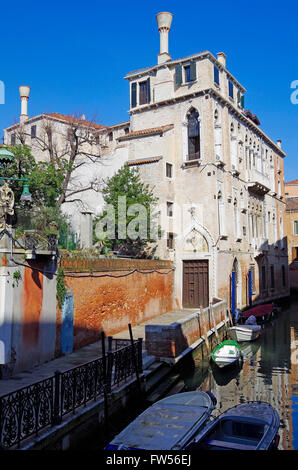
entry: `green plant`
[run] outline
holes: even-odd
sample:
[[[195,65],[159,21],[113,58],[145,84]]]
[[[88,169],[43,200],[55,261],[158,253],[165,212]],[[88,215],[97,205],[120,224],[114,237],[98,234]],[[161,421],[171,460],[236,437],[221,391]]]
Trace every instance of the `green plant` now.
[[[21,274],[19,270],[15,271],[13,274],[13,278],[16,282],[16,283],[18,287],[18,282],[19,282],[21,278]],[[15,287],[15,285],[13,282],[12,286]]]
[[[64,271],[63,268],[59,267],[58,269],[56,282],[56,296],[58,303],[59,308],[62,308],[63,303],[66,295],[67,293],[67,287],[64,275]]]

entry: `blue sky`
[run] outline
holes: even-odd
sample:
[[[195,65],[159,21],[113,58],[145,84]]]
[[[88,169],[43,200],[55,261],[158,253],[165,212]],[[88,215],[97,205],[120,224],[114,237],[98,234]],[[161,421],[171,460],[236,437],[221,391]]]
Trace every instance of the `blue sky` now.
[[[83,113],[90,119],[95,117],[97,122],[109,125],[127,120],[129,103],[128,84],[123,78],[127,72],[155,64],[159,50],[159,39],[155,15],[160,11],[170,11],[174,14],[169,41],[169,51],[173,59],[205,50],[215,53],[223,51],[227,56],[227,67],[246,89],[246,107],[258,115],[263,130],[274,140],[281,139],[283,148],[287,154],[285,162],[285,180],[298,178],[297,149],[298,106],[291,103],[291,82],[298,79],[298,43],[297,39],[298,5],[288,0],[278,4],[271,1],[225,2],[214,0],[210,2],[192,2],[190,7],[185,3],[177,0],[171,2],[153,1],[144,4],[138,1],[122,2],[73,2],[55,0],[43,3],[29,0],[17,1],[1,5],[1,46],[0,80],[5,83],[5,104],[0,105],[0,130],[18,120],[20,109],[18,89],[19,84],[32,86],[28,109],[30,117],[42,112]]]

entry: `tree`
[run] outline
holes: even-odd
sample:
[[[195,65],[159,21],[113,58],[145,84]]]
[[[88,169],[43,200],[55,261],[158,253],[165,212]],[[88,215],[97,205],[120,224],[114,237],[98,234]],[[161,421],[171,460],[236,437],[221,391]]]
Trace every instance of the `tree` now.
[[[102,190],[105,206],[102,214],[95,218],[94,223],[94,229],[95,241],[103,241],[106,246],[123,254],[132,255],[138,257],[151,257],[155,249],[152,244],[157,238],[151,234],[156,233],[156,215],[154,211],[157,204],[158,200],[149,184],[142,182],[140,176],[138,169],[131,169],[127,164],[112,177],[107,180],[106,185]],[[104,228],[110,229],[104,233]]]
[[[24,179],[22,178],[28,178],[29,189],[32,197],[32,201],[21,205],[20,200],[23,189],[24,182],[11,180],[9,184],[15,194],[15,211],[16,215],[15,220],[15,224],[17,227],[17,233],[21,233],[25,229],[35,228],[39,231],[45,233],[49,230],[50,222],[56,221],[59,231],[67,229],[68,223],[64,216],[61,214],[58,202],[60,196],[63,190],[63,182],[66,170],[65,168],[58,168],[50,162],[36,162],[30,151],[29,147],[25,145],[9,146],[8,148],[14,155],[14,160],[1,166],[0,169],[0,177]]]
[[[82,183],[82,179],[79,174],[79,169],[91,163],[96,164],[102,159],[101,148],[99,144],[99,138],[106,129],[106,127],[84,119],[84,117],[64,116],[54,113],[43,115],[42,121],[41,130],[31,142],[31,152],[36,158],[36,154],[42,155],[42,160],[50,163],[56,172],[61,172],[63,179],[61,185],[61,191],[57,203],[60,208],[62,204],[73,202],[78,203],[81,208],[85,208],[81,196],[82,192],[91,191],[99,192],[103,181],[96,175],[96,171],[92,171],[92,176],[89,180]],[[20,125],[16,132],[17,136],[21,143],[25,143],[27,135],[24,130],[24,126]]]

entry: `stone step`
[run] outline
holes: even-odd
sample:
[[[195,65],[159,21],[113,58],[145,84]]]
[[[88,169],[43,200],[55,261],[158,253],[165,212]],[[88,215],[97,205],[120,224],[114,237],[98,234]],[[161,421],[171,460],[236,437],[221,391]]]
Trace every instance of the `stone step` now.
[[[146,379],[146,392],[149,393],[163,381],[166,376],[170,373],[171,369],[171,367],[163,363],[154,363],[149,367],[148,372]]]
[[[143,370],[145,370],[149,368],[155,361],[155,356],[150,355],[146,352],[148,351],[143,351],[142,357],[143,365]]]
[[[173,388],[177,383],[180,379],[180,375],[179,374],[175,374],[170,376],[166,378],[166,380],[161,382],[146,398],[146,399],[149,403],[153,403],[160,399],[164,397],[169,393],[170,395],[174,393],[172,393]],[[184,382],[183,385],[184,387]]]

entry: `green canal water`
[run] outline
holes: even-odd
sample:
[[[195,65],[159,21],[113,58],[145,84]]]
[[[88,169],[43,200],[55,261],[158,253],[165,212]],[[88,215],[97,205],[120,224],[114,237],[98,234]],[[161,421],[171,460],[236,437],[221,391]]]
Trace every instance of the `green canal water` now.
[[[207,356],[199,349],[184,359],[177,367],[175,373],[179,372],[180,380],[185,383],[183,391],[197,390],[211,390],[217,399],[217,405],[213,414],[216,415],[237,404],[253,400],[259,400],[268,402],[278,411],[280,418],[280,427],[279,432],[280,438],[279,449],[290,450],[298,449],[298,298],[292,299],[289,305],[283,307],[283,311],[270,323],[265,326],[260,337],[256,341],[248,343],[241,343],[243,362],[238,366],[225,371],[221,371],[209,361]],[[110,426],[109,441],[142,412],[145,408],[144,404],[127,410],[125,415],[119,416]],[[76,448],[87,449],[102,449],[107,443],[107,435],[103,435],[98,429],[94,429],[92,434],[76,443]],[[228,334],[225,330],[224,335]]]

